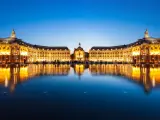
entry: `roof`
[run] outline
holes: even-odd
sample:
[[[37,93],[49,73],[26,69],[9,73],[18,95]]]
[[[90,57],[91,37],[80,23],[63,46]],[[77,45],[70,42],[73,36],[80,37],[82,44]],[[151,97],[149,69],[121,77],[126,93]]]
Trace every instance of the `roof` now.
[[[11,44],[14,43],[16,43],[20,45],[29,46],[35,48],[44,49],[48,49],[52,50],[50,49],[54,50],[58,49],[58,50],[62,49],[60,50],[69,50],[68,47],[64,46],[47,46],[35,45],[25,42],[20,39],[16,38],[15,39],[9,38],[0,38],[0,42],[6,42],[6,41]]]
[[[9,38],[0,38],[0,42],[6,42],[7,41],[8,42],[12,40],[15,40],[17,38],[13,38],[7,37]]]
[[[160,44],[160,38],[156,38],[148,37],[150,38],[146,38],[138,39],[138,41],[128,44],[124,45],[114,46],[93,46],[91,49],[91,50],[95,50],[102,49],[100,50],[105,49],[103,50],[110,49],[121,49],[129,47],[134,46],[140,45],[144,43],[152,44],[156,43]]]
[[[75,48],[75,52],[76,50],[80,50],[84,51],[82,47],[79,46],[78,48]]]
[[[150,37],[146,38],[142,38],[149,41],[156,41],[160,42],[160,38],[157,38]]]

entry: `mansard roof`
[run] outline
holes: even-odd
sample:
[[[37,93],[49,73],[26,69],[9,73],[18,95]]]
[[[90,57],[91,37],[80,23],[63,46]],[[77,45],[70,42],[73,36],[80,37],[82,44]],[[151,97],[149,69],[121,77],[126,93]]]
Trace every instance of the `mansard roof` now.
[[[81,43],[78,44],[80,45],[76,48],[74,48],[74,51],[80,51],[78,50],[84,51],[82,47],[81,48]]]
[[[14,41],[13,42],[19,43],[17,44],[29,46],[35,48],[44,49],[48,49],[57,50],[55,49],[59,50],[61,49],[62,50],[69,50],[68,47],[64,46],[45,46],[39,45],[35,45],[25,42],[20,39],[17,39]]]
[[[13,38],[9,37],[7,38],[0,38],[0,42],[8,42],[16,39],[17,38]]]
[[[146,38],[138,39],[138,41],[128,44],[124,45],[114,46],[95,46],[90,49],[93,50],[99,50],[97,49],[101,50],[105,49],[104,50],[108,49],[106,50],[110,49],[108,50],[113,49],[121,49],[129,47],[134,46],[140,45],[144,43],[152,44],[156,43],[155,44],[157,43],[160,44],[160,38],[156,38],[148,37],[150,38]]]
[[[160,42],[160,38],[159,38],[147,37],[149,38],[144,38],[142,39],[152,43],[153,42]]]
[[[14,39],[9,37],[10,38],[0,38],[0,43],[6,43],[6,42],[10,44],[15,43],[19,44],[20,45],[27,46],[35,48],[44,49],[51,49],[49,50],[53,49],[51,50],[57,50],[55,49],[60,50],[69,50],[68,47],[64,46],[47,46],[35,45],[22,41],[21,39],[15,38]]]
[[[80,50],[84,51],[82,47],[79,46],[78,48],[75,48],[75,52],[76,50]]]

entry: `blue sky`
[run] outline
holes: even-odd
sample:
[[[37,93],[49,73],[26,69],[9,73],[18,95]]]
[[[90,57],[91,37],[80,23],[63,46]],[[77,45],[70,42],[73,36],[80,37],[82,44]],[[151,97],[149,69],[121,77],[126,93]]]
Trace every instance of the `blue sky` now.
[[[136,41],[138,38],[142,38],[144,34],[145,29],[148,28],[151,36],[156,37],[160,37],[160,7],[159,9],[160,1],[158,0],[0,0],[0,37],[5,37],[9,36],[12,29],[14,28],[17,34],[17,37],[22,39],[27,42],[34,44],[46,45],[53,46],[68,46],[72,50],[77,46],[80,41],[85,50],[89,50],[93,46],[107,46],[114,45],[125,44]]]

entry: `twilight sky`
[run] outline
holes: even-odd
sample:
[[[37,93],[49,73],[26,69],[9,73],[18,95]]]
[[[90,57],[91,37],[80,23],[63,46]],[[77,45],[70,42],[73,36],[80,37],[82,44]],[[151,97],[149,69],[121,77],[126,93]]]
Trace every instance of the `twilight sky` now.
[[[144,34],[145,29],[148,28],[149,32],[152,37],[160,37],[160,0],[0,0],[0,36],[1,38],[10,36],[11,31],[14,27],[18,38],[20,38],[27,42],[34,44],[54,46],[67,46],[73,51],[74,48],[77,47],[79,42],[81,42],[82,46],[85,50],[89,50],[93,46],[107,46],[125,44],[136,41],[138,38],[142,38]]]

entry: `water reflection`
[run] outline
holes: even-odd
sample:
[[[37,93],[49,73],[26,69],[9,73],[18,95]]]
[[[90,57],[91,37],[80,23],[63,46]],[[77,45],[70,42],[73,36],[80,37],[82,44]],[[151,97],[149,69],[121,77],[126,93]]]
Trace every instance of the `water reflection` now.
[[[133,82],[135,82],[144,87],[144,91],[147,93],[148,93],[152,90],[151,89],[159,85],[160,83],[160,77],[159,75],[160,71],[160,67],[139,66],[129,65],[128,64],[124,65],[105,64],[93,65],[84,65],[80,64],[82,65],[73,65],[71,66],[72,68],[73,66],[75,75],[81,76],[83,75],[86,68],[90,72],[92,76],[103,76],[107,75],[118,76],[124,77]],[[70,65],[50,65],[52,64],[40,65],[41,64],[37,65],[19,66],[7,66],[9,67],[4,66],[0,66],[0,84],[6,87],[9,87],[11,91],[15,91],[14,90],[17,84],[27,80],[30,78],[36,77],[37,76],[50,75],[55,76],[53,75],[66,76],[69,74],[70,70]],[[87,73],[85,73],[85,74],[89,74]]]
[[[160,83],[160,77],[159,75],[160,71],[160,67],[146,66],[141,66],[127,65],[118,65],[111,64],[107,65],[90,65],[89,68],[90,71],[93,76],[98,75],[108,75],[121,76],[138,83],[141,85],[143,85],[144,89],[145,92],[148,93],[150,92],[152,88],[158,86]]]
[[[0,69],[0,84],[6,86],[4,87],[9,87],[11,92],[14,91],[16,84],[23,82],[29,79],[30,78],[37,77],[35,76],[50,75],[55,75],[64,76],[68,75],[70,70],[70,66],[68,65],[53,65],[49,64],[45,65],[40,64],[38,65],[19,66],[11,66],[5,67],[7,66],[1,66]]]
[[[85,70],[86,69],[90,66],[83,64],[77,64],[70,66],[74,68],[74,73],[79,76],[83,75],[83,74]]]

